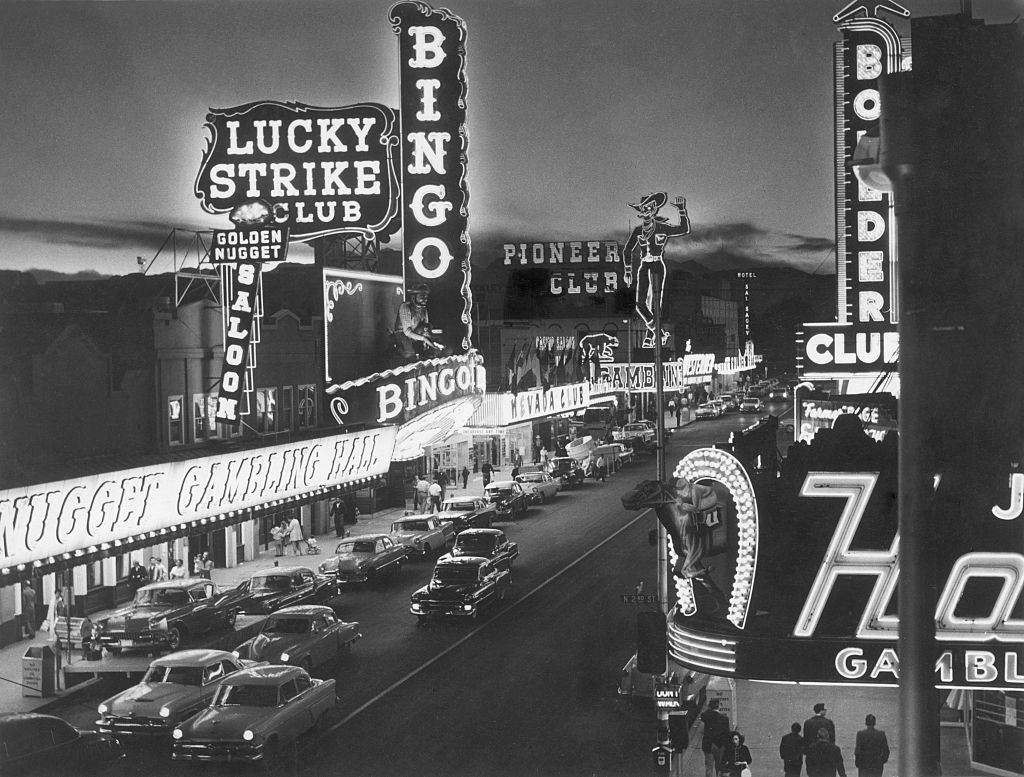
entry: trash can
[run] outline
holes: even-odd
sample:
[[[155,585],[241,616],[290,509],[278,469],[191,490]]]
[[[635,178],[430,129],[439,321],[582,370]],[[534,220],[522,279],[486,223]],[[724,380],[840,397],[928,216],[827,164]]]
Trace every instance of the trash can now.
[[[55,685],[56,657],[53,649],[49,645],[30,646],[23,655],[23,696],[41,697],[55,695]]]

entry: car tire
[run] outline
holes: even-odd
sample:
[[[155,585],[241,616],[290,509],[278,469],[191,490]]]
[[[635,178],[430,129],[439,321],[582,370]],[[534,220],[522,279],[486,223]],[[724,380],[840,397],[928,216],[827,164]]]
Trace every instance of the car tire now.
[[[186,633],[184,629],[177,625],[169,627],[167,634],[167,644],[172,652],[180,649],[181,645],[184,640]]]
[[[264,746],[264,757],[261,762],[261,767],[264,771],[271,772],[275,772],[278,770],[281,758],[280,746],[277,737],[270,737]]]

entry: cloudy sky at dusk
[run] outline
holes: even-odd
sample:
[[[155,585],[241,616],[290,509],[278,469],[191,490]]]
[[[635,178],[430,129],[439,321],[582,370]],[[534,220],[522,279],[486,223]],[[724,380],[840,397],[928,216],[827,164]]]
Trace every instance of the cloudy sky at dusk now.
[[[430,5],[449,8],[467,24],[470,227],[476,253],[503,241],[623,238],[631,212],[626,203],[653,189],[687,196],[695,233],[683,249],[689,258],[728,254],[828,273],[834,268],[832,45],[840,37],[830,17],[846,4],[827,0],[451,0]],[[195,2],[4,2],[0,8],[0,268],[135,273],[137,255],[151,259],[172,228],[230,227],[226,218],[204,214],[192,192],[205,144],[206,111],[263,100],[295,101],[321,107],[373,102],[398,105],[398,45],[387,19],[391,0],[199,0]],[[1024,12],[1024,0],[974,0],[974,15],[991,23],[1007,22]],[[959,12],[961,0],[905,0],[915,16]],[[167,257],[153,271],[173,269]]]

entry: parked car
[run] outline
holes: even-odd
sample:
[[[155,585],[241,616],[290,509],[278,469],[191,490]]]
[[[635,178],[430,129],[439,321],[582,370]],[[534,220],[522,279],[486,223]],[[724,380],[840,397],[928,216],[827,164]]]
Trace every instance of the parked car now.
[[[223,681],[242,669],[253,664],[227,651],[208,649],[190,649],[176,652],[154,659],[139,683],[107,699],[98,706],[100,717],[96,724],[98,730],[121,737],[148,736],[168,736],[174,727],[209,705],[216,690]]]
[[[410,555],[410,550],[403,544],[394,542],[388,534],[367,534],[344,539],[336,546],[334,554],[319,565],[319,571],[323,574],[335,574],[339,586],[354,583],[375,583],[389,577],[397,575],[402,565]]]
[[[233,628],[240,604],[247,595],[236,588],[224,591],[207,578],[188,578],[152,583],[141,588],[136,592],[133,602],[100,623],[99,641],[109,652],[116,654],[124,650],[178,650],[186,639],[195,635]]]
[[[752,413],[759,412],[763,409],[763,405],[760,399],[756,397],[748,396],[742,401],[740,408],[740,413]]]
[[[443,552],[454,540],[456,532],[453,521],[442,520],[435,514],[419,514],[421,515],[405,516],[392,522],[390,535],[393,541],[405,545],[414,555],[425,556],[435,552]]]
[[[613,437],[615,441],[633,440],[638,438],[647,444],[656,440],[656,431],[653,426],[647,423],[636,422],[627,424],[613,432]]]
[[[303,667],[308,671],[314,667],[333,660],[346,651],[361,637],[358,622],[342,622],[330,607],[318,605],[301,605],[281,609],[271,614],[264,622],[258,635],[238,646],[234,652],[239,657],[279,664],[290,664]]]
[[[438,516],[444,520],[452,521],[457,533],[468,528],[477,528],[490,527],[496,517],[496,511],[494,505],[486,498],[475,496],[462,496],[460,497],[450,497],[443,502]]]
[[[712,402],[707,402],[699,405],[695,410],[695,419],[710,418],[715,418],[720,417],[723,413],[721,406]]]
[[[613,447],[617,449],[616,458],[620,467],[632,463],[634,460],[634,450],[628,445],[620,442],[618,443],[612,443],[607,447]]]
[[[493,529],[475,529],[463,531],[458,534],[454,546],[448,555],[452,557],[471,556],[487,558],[511,570],[512,564],[519,555],[518,544],[509,540],[502,530]]]
[[[528,493],[532,502],[542,504],[557,495],[561,487],[560,482],[547,473],[541,472],[530,472],[516,476],[516,481],[521,484]]]
[[[419,624],[435,616],[460,616],[476,618],[483,607],[502,601],[511,583],[511,571],[489,559],[473,556],[447,556],[438,560],[429,583],[411,595],[410,611],[417,616]]]
[[[275,762],[282,747],[291,743],[313,728],[325,726],[337,704],[334,679],[323,680],[311,678],[306,670],[290,666],[274,665],[243,670],[222,684],[208,707],[172,731],[172,758],[176,760],[206,762]]]
[[[554,457],[549,462],[549,470],[552,477],[557,478],[563,488],[568,488],[582,484],[585,480],[586,475],[584,470],[580,465],[579,461],[570,457]]]
[[[46,714],[21,712],[17,713],[0,714],[0,775],[66,775],[111,765],[123,759],[125,753],[120,741],[110,734],[78,729],[60,718]]]
[[[484,490],[484,496],[494,504],[498,519],[508,519],[515,520],[525,513],[529,506],[529,497],[521,484],[514,481],[496,481],[488,484]]]
[[[239,590],[246,594],[239,606],[241,613],[263,614],[271,613],[284,607],[301,604],[322,602],[336,593],[336,581],[333,575],[319,574],[306,567],[274,567],[253,576],[239,585]]]

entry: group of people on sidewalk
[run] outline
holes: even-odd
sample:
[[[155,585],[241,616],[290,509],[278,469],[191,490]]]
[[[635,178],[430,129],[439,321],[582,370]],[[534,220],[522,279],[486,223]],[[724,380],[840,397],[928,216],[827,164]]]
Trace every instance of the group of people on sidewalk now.
[[[806,767],[808,777],[847,777],[840,747],[836,743],[836,729],[833,721],[827,717],[826,705],[819,702],[813,707],[814,715],[802,724],[794,722],[789,733],[782,737],[779,747],[779,754],[783,762],[785,777],[800,777],[802,768]],[[719,699],[711,699],[701,717],[704,727],[701,746],[705,762],[705,777],[750,777],[752,757],[741,733],[731,728],[729,718],[719,710]],[[889,759],[890,752],[885,732],[876,728],[876,718],[872,713],[865,716],[865,728],[856,733],[854,758],[859,777],[882,777],[884,765]]]

